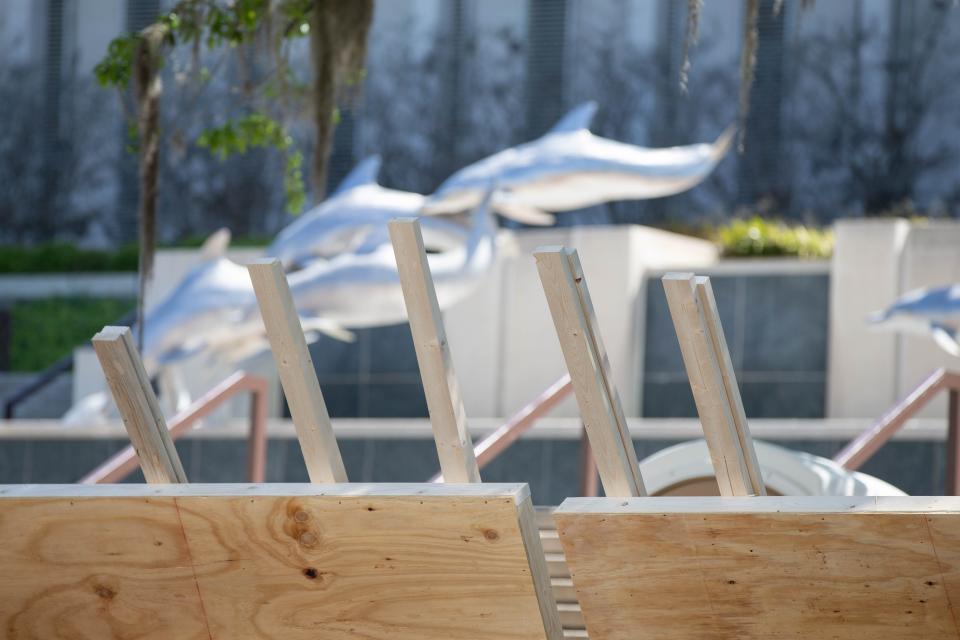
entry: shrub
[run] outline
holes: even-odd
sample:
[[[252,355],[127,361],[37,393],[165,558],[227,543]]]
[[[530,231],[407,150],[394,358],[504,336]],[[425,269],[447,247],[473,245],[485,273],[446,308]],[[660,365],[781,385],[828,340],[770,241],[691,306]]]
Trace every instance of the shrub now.
[[[115,323],[134,307],[134,300],[125,299],[60,298],[14,302],[10,307],[11,321],[11,340],[10,367],[12,371],[39,371],[49,366],[62,357],[69,354],[76,345],[88,343],[92,336],[106,325]]]
[[[789,225],[783,222],[766,220],[758,216],[746,219],[736,219],[718,228],[715,233],[715,237],[725,257],[784,256],[793,256],[803,258],[828,258],[832,254],[834,238],[831,230],[813,228],[802,225]]]
[[[138,267],[138,249],[136,244],[126,244],[114,250],[99,250],[81,249],[67,243],[48,243],[29,247],[14,245],[0,245],[0,273],[57,273],[80,272],[123,272],[136,271]],[[262,237],[241,238],[233,239],[231,245],[237,247],[267,246],[269,239]],[[199,247],[207,237],[189,237],[175,244],[161,246],[168,247]]]

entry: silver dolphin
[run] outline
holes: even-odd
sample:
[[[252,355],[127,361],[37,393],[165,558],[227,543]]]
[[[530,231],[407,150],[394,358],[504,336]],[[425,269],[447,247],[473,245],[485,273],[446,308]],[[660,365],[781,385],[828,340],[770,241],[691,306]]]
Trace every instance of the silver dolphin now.
[[[939,346],[951,355],[960,357],[960,284],[946,286],[925,288],[912,291],[899,298],[886,310],[875,312],[868,317],[868,322],[876,327],[915,334],[931,335]]]
[[[500,187],[492,205],[497,212],[516,219],[543,220],[544,213],[578,209],[616,200],[656,198],[676,194],[692,188],[706,178],[730,148],[735,129],[729,127],[714,143],[664,148],[646,148],[599,137],[588,130],[597,108],[596,102],[586,102],[568,113],[545,135],[531,142],[503,150],[454,173],[425,202],[423,212],[432,215],[458,212],[474,207],[482,199],[485,187],[493,181]]]
[[[193,269],[168,296],[147,313],[143,355],[146,369],[152,374],[162,366],[205,352],[218,352],[221,359],[235,362],[266,347],[255,296],[246,268],[222,256],[227,243],[219,239],[203,249],[208,260]],[[407,319],[391,244],[387,242],[366,253],[344,253],[331,259],[314,259],[298,270],[288,274],[288,281],[305,330],[328,334],[341,339],[351,338],[348,329],[393,324]],[[462,243],[456,248],[427,256],[442,308],[446,308],[471,292],[479,279],[491,266],[495,257],[496,224],[491,213],[488,198],[470,214],[470,226]]]
[[[241,361],[266,349],[268,345],[247,268],[222,256],[230,237],[223,229],[204,244],[205,262],[194,268],[164,300],[148,311],[142,358],[149,376],[174,374],[183,360],[199,355],[235,368]],[[395,324],[407,318],[391,243],[387,242],[366,253],[346,253],[329,260],[317,259],[287,276],[304,331],[311,337],[323,333],[348,341],[353,336],[346,329]],[[490,208],[491,192],[470,215],[470,226],[463,243],[455,249],[427,255],[442,310],[469,294],[495,261],[497,227]],[[65,424],[92,424],[104,420],[114,410],[104,391],[79,400],[63,417]],[[185,404],[183,398],[177,405],[181,409]]]
[[[401,291],[392,245],[387,241],[368,253],[346,253],[329,260],[318,260],[287,276],[299,314],[308,317],[321,317],[349,328],[356,328],[397,323],[406,320],[406,310]],[[428,260],[441,309],[446,308],[468,295],[493,264],[495,256],[497,226],[491,211],[492,190],[488,188],[486,197],[471,211],[469,232],[461,246],[444,252],[428,254]]]
[[[425,200],[422,194],[385,188],[378,184],[377,178],[381,164],[381,156],[373,155],[360,162],[340,184],[334,193],[322,203],[305,213],[281,231],[267,249],[267,255],[279,258],[288,269],[296,268],[316,259],[331,259],[346,253],[369,253],[388,242],[387,222],[393,218],[417,216]],[[467,232],[463,226],[449,220],[429,218],[421,221],[425,245],[434,250],[452,249],[461,244]]]

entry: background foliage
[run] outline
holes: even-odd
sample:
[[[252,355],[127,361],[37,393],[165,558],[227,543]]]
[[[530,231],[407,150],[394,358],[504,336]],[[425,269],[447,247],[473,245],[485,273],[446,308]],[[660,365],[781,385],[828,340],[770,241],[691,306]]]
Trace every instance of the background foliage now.
[[[12,331],[10,360],[11,370],[29,372],[41,370],[67,355],[79,344],[87,344],[92,336],[108,324],[114,324],[134,307],[135,301],[131,299],[52,298],[41,300],[20,301],[13,304],[10,309]]]

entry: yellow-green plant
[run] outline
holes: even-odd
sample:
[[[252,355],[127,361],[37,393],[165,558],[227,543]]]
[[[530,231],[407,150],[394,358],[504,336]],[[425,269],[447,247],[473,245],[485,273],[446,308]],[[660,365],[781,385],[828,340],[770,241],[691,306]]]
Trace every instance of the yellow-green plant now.
[[[781,221],[773,221],[756,216],[750,218],[736,219],[717,229],[715,239],[721,247],[724,257],[777,256],[794,256],[802,258],[827,258],[832,254],[834,239],[832,230],[814,228],[799,224],[788,224]]]

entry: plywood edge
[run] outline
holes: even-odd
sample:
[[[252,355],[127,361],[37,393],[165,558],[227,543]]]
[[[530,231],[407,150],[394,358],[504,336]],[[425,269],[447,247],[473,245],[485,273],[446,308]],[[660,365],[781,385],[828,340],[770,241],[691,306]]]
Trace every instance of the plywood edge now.
[[[548,568],[541,541],[536,513],[529,495],[517,501],[517,511],[520,530],[531,576],[536,593],[538,606],[544,630],[546,640],[561,640],[563,636],[563,630],[559,614],[559,610],[553,591]]]
[[[683,497],[627,498],[567,498],[553,514],[558,523],[568,516],[585,515],[646,515],[691,513],[702,514],[765,514],[782,513],[815,515],[849,513],[960,514],[960,497],[927,496],[855,497],[821,496],[759,496],[755,497]]]
[[[0,485],[0,499],[13,498],[158,497],[243,497],[266,496],[400,497],[404,496],[441,497],[511,498],[518,504],[530,498],[528,485],[521,483],[471,483],[467,484],[439,483],[364,483],[320,484],[297,483],[231,484],[227,483],[209,484],[188,484],[151,485],[137,484],[112,484],[90,485],[62,484]]]

